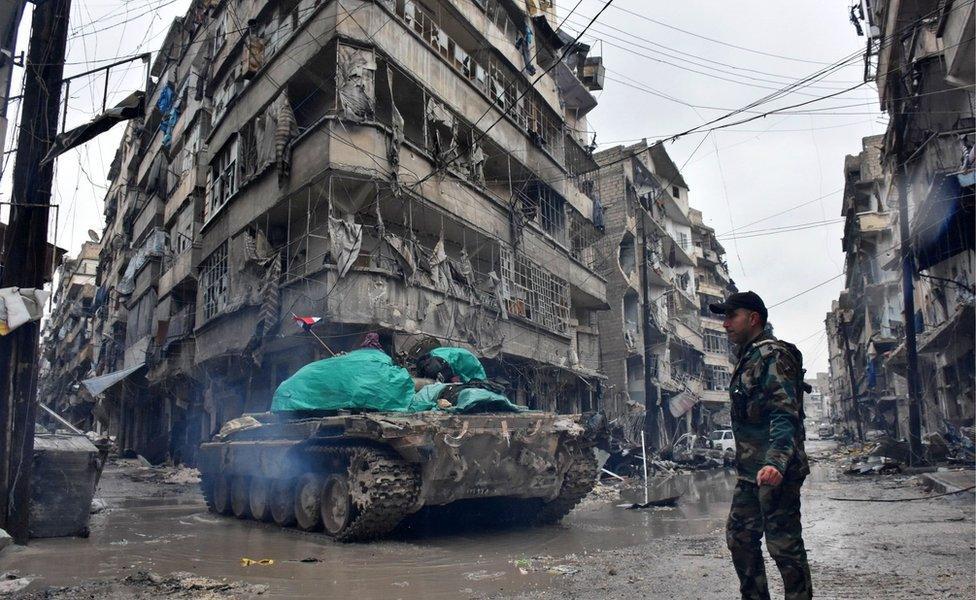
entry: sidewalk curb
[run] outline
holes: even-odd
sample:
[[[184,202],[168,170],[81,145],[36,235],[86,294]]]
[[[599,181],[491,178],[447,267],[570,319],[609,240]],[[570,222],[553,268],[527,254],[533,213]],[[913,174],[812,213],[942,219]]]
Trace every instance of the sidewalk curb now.
[[[974,471],[969,470],[964,471],[946,472],[938,472],[926,473],[919,475],[920,479],[935,492],[944,494],[958,492],[967,487],[973,484]],[[972,494],[975,492],[971,491],[968,493]]]

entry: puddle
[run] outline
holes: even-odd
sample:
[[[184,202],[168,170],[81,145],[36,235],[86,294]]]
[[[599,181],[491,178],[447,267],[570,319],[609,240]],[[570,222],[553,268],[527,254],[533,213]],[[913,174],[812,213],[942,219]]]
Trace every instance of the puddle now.
[[[211,515],[198,497],[121,499],[105,512],[93,516],[89,539],[34,540],[29,547],[5,552],[4,568],[37,577],[30,589],[48,585],[72,585],[95,578],[119,578],[141,569],[163,574],[187,570],[201,576],[269,585],[268,598],[373,597],[443,599],[488,593],[509,592],[544,587],[555,577],[572,577],[570,569],[536,572],[518,568],[520,563],[537,556],[582,555],[639,543],[651,538],[677,534],[700,535],[723,527],[736,477],[729,470],[680,475],[652,482],[650,499],[682,495],[677,508],[634,510],[619,509],[616,504],[643,500],[643,489],[626,490],[620,500],[588,505],[572,513],[560,526],[533,528],[444,530],[435,523],[425,531],[400,533],[394,539],[368,544],[338,544],[321,535],[280,529],[272,525]],[[253,560],[274,559],[272,565],[241,566],[244,556]]]

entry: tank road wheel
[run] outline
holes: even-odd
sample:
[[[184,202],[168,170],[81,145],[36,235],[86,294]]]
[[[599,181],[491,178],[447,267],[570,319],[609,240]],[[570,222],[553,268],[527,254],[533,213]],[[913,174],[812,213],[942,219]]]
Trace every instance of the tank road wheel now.
[[[213,488],[213,510],[219,514],[228,515],[232,513],[230,482],[228,477],[223,475],[218,474],[214,479]]]
[[[294,495],[295,484],[293,480],[287,479],[276,479],[271,482],[270,510],[272,518],[276,524],[282,527],[289,527],[295,524]]]
[[[248,496],[249,486],[249,478],[243,475],[236,475],[231,480],[231,487],[230,491],[231,499],[231,507],[234,515],[240,519],[248,519],[251,515]]]
[[[313,531],[321,528],[321,495],[323,479],[320,475],[309,473],[300,477],[295,488],[294,509],[295,517],[298,527],[306,531]]]
[[[369,540],[383,536],[393,530],[408,513],[415,503],[420,490],[420,478],[416,467],[391,452],[373,448],[354,447],[343,450],[348,457],[349,466],[345,479],[349,492],[350,509],[348,524],[333,534],[336,540],[345,542]],[[330,487],[330,493],[338,494],[340,487]]]
[[[324,532],[333,537],[342,535],[351,523],[354,517],[347,474],[330,474],[323,485],[321,496],[321,516]]]
[[[271,518],[271,491],[272,481],[266,478],[256,476],[251,478],[249,489],[249,506],[252,517],[257,520],[262,521],[269,521]]]
[[[580,451],[574,452],[574,459],[565,476],[558,496],[554,499],[543,504],[535,519],[538,524],[552,524],[557,522],[570,512],[595,486],[597,471],[597,464],[594,454],[589,449]]]

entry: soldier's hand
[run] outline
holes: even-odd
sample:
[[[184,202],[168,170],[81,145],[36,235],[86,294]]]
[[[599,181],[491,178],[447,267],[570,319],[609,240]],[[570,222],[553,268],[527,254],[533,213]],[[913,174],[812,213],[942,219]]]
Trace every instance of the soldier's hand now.
[[[775,467],[767,465],[760,470],[757,475],[756,482],[758,486],[768,485],[777,486],[781,484],[783,480],[783,475]]]

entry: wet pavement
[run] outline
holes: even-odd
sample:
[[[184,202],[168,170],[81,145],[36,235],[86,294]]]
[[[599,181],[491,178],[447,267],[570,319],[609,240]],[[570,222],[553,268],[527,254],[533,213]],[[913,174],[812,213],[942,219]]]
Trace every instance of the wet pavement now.
[[[677,508],[627,510],[617,505],[644,499],[641,489],[589,498],[558,526],[505,529],[463,527],[436,515],[418,521],[389,540],[365,544],[338,544],[323,536],[208,513],[195,487],[131,481],[124,468],[107,469],[99,493],[109,508],[93,516],[89,539],[34,540],[28,547],[7,549],[0,559],[3,570],[35,577],[27,592],[54,586],[74,586],[100,579],[118,579],[144,570],[162,574],[185,571],[204,577],[267,585],[263,598],[357,597],[361,598],[570,597],[645,597],[656,580],[665,598],[733,598],[736,587],[722,532],[735,480],[731,471],[696,472],[653,481],[650,499],[682,495]],[[972,546],[946,534],[973,533],[972,507],[955,498],[898,505],[845,504],[828,500],[827,494],[869,494],[873,488],[843,486],[832,471],[820,466],[805,488],[804,526],[813,543],[811,559],[815,566],[815,581],[843,587],[847,577],[878,587],[884,581],[866,576],[878,569],[879,548],[911,558],[919,535],[943,535],[946,552],[973,562]],[[667,581],[695,576],[695,588],[669,587]],[[894,531],[859,532],[873,520]],[[274,560],[274,564],[242,566],[242,558]],[[858,584],[861,596],[830,594],[826,597],[872,597]]]
[[[202,576],[269,585],[265,597],[310,598],[341,593],[366,598],[453,598],[545,588],[558,576],[547,572],[567,556],[581,557],[680,533],[705,533],[723,522],[735,478],[727,471],[699,472],[652,482],[650,499],[682,495],[678,509],[627,510],[616,505],[644,499],[642,489],[617,499],[589,501],[555,527],[457,530],[435,514],[388,540],[369,544],[338,544],[323,536],[210,514],[197,493],[192,489],[163,488],[159,497],[132,498],[141,491],[118,471],[108,469],[99,492],[110,508],[93,516],[89,539],[36,540],[3,556],[3,568],[37,577],[29,590],[75,584],[95,578],[112,578],[139,571],[169,572],[186,570]],[[273,565],[241,566],[244,558],[275,560]],[[540,562],[546,569],[535,571]]]

